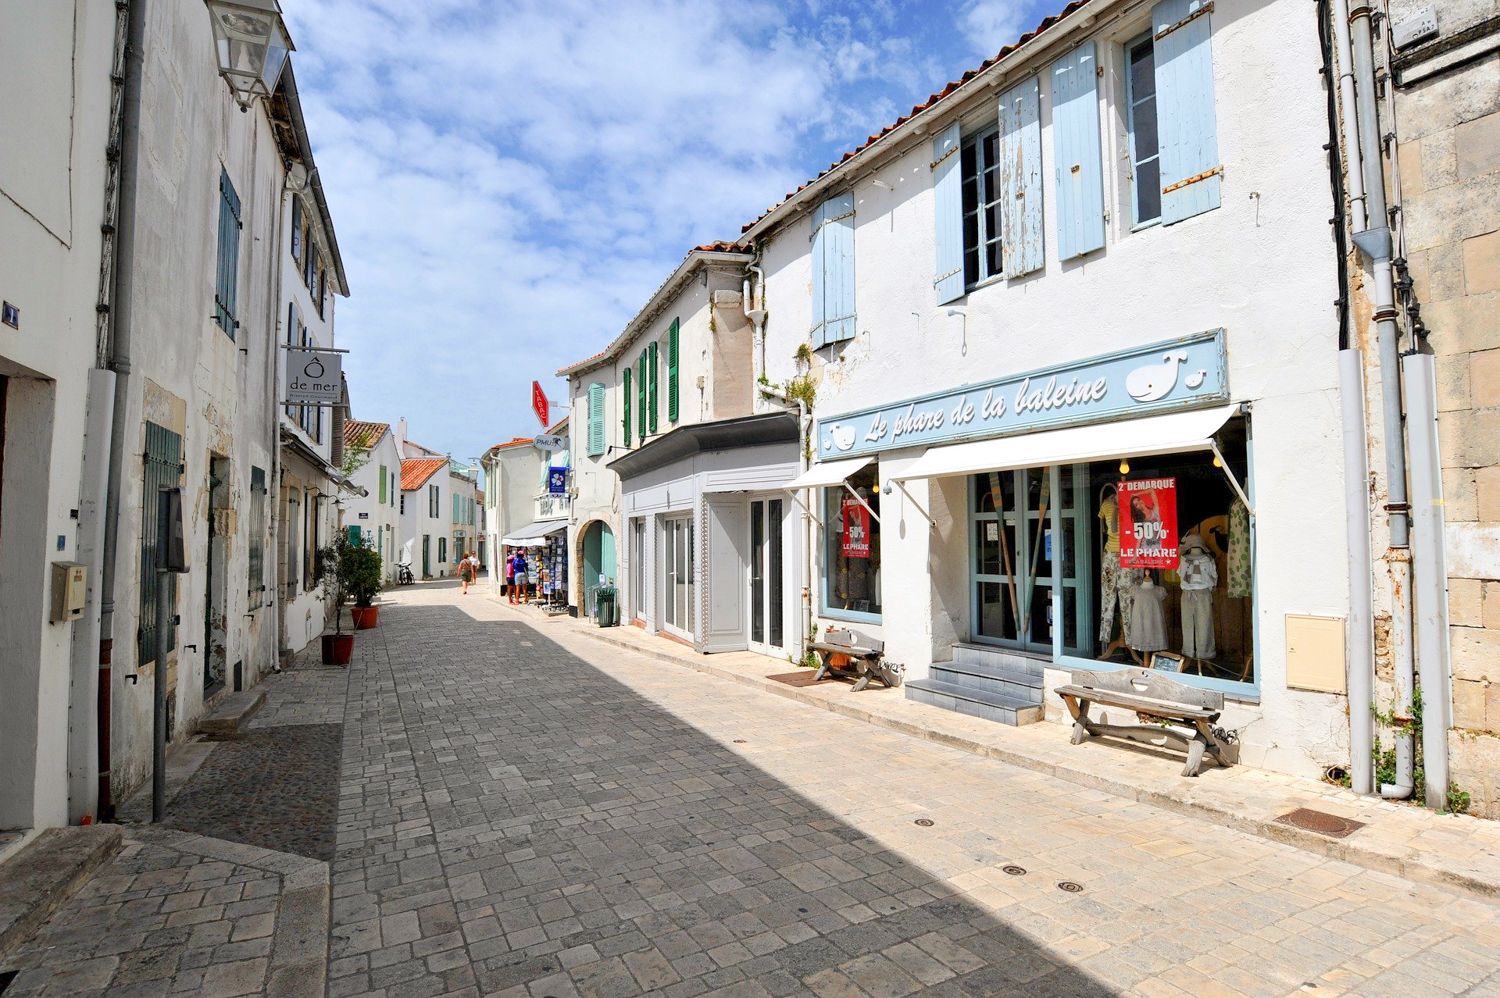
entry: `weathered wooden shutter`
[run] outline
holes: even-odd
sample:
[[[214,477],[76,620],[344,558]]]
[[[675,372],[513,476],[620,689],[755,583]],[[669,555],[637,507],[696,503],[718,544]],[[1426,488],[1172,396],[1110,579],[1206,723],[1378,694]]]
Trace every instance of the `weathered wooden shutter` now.
[[[827,234],[825,240],[824,343],[834,343],[852,339],[856,332],[854,270],[855,238],[854,197],[852,191],[825,201],[823,227]]]
[[[1105,242],[1101,145],[1099,125],[1095,42],[1089,40],[1052,65],[1052,130],[1056,176],[1058,251],[1060,259],[1067,260],[1101,248]]]
[[[593,456],[602,455],[605,451],[604,405],[605,397],[605,386],[598,382],[590,384],[588,391],[588,455]]]
[[[828,206],[826,201],[816,207],[811,217],[811,239],[810,258],[811,280],[810,338],[813,349],[817,349],[826,345],[825,310],[826,236],[824,232],[823,219]]]
[[[1217,149],[1210,22],[1212,0],[1161,0],[1152,11],[1162,194],[1162,224],[1171,224],[1219,206],[1222,168]]]
[[[937,304],[942,305],[958,299],[965,294],[963,230],[962,173],[960,162],[961,130],[959,121],[954,121],[932,140],[932,162],[935,214],[936,267],[934,281]]]
[[[658,344],[654,341],[647,345],[646,351],[648,379],[648,428],[651,433],[656,433],[658,429],[658,377],[659,367]]]
[[[675,423],[679,417],[679,348],[680,328],[678,319],[674,319],[668,331],[667,363],[668,371],[668,420]]]
[[[170,613],[167,620],[159,622],[156,616],[156,598],[163,576],[156,571],[159,489],[163,487],[180,487],[182,479],[182,436],[148,420],[145,427],[144,467],[142,493],[142,521],[139,573],[139,615],[137,663],[143,665],[155,661],[158,625],[168,627],[168,650],[175,648],[177,621],[175,613],[178,575],[168,572],[164,578],[169,587],[168,602]]]
[[[215,318],[221,329],[233,338],[238,324],[235,317],[236,307],[240,221],[240,202],[226,171],[221,169],[220,191],[221,195],[217,242],[217,260],[215,294]]]
[[[636,369],[636,377],[637,427],[639,439],[644,442],[648,431],[647,410],[647,386],[648,382],[646,369],[647,353],[644,348],[637,360]]]
[[[626,366],[622,374],[623,445],[627,447],[632,446],[632,370],[630,366]]]
[[[1014,278],[1040,269],[1044,263],[1044,245],[1039,106],[1039,80],[1034,76],[1006,92],[999,101],[999,121],[998,164],[1001,181],[1001,215],[1003,244],[1004,276]]]

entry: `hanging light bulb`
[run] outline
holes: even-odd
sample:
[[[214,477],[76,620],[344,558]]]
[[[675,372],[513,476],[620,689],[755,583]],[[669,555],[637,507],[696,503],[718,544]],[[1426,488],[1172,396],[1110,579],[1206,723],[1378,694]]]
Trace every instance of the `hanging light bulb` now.
[[[1130,467],[1128,459],[1122,459],[1119,466],[1119,471],[1121,475],[1126,475],[1130,473]]]
[[[1218,454],[1215,454],[1212,459],[1212,463],[1215,468],[1223,468],[1222,462]]]

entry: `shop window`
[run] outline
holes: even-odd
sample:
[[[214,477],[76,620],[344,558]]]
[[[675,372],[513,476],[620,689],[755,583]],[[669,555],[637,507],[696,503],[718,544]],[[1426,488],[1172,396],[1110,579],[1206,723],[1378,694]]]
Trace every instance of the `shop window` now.
[[[878,616],[881,612],[881,558],[879,513],[880,509],[877,465],[873,463],[847,479],[847,488],[829,488],[824,490],[825,537],[824,610],[836,614],[840,612]]]

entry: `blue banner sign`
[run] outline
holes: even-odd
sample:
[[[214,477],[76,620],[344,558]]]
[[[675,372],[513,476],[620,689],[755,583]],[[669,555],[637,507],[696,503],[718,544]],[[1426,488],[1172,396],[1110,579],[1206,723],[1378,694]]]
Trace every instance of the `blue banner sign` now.
[[[1162,342],[1055,368],[1049,368],[818,420],[818,459],[831,460],[902,448],[985,438],[1220,403],[1229,401],[1224,329],[1217,329],[1177,340]]]
[[[567,493],[567,468],[550,467],[548,473],[548,494],[559,495]]]

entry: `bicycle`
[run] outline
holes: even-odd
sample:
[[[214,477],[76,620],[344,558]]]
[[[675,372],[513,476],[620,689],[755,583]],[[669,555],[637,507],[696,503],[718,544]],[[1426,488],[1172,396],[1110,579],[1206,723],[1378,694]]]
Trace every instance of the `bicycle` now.
[[[415,583],[415,578],[409,566],[405,564],[398,564],[397,583],[400,585],[411,585]]]

